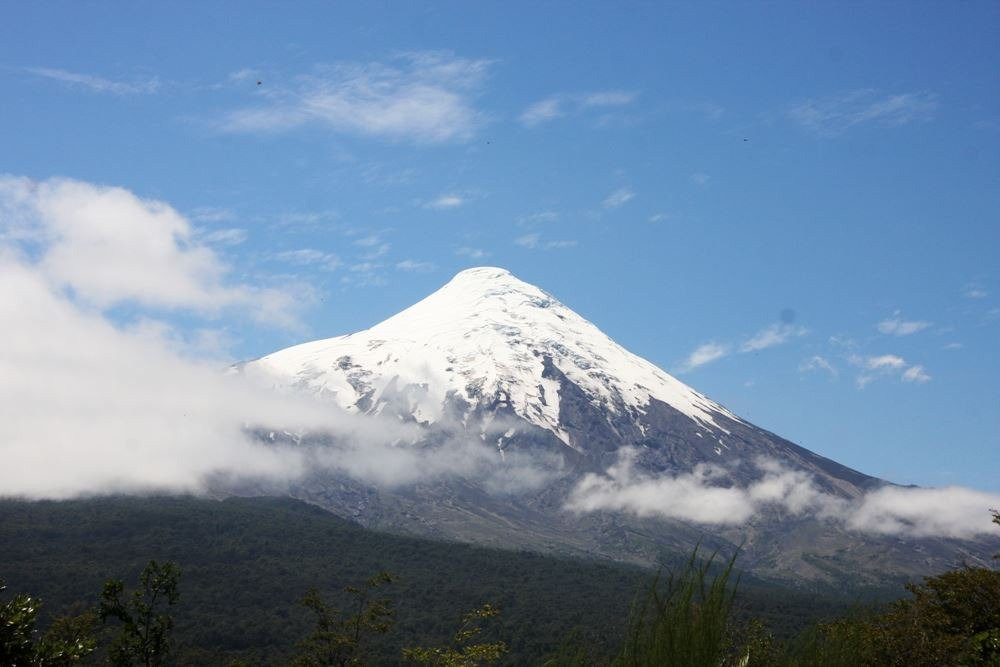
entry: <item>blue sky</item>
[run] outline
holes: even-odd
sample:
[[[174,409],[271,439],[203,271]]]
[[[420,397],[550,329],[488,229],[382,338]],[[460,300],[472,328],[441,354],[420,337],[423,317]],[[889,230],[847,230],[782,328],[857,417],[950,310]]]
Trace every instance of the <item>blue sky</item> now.
[[[1000,460],[1000,231],[1000,6],[995,3],[524,3],[9,3],[0,30],[0,173],[38,184],[60,179],[115,188],[167,205],[179,214],[184,265],[214,287],[181,293],[171,268],[161,282],[122,293],[64,278],[71,297],[120,328],[158,326],[182,347],[227,359],[251,358],[300,341],[363,329],[423,297],[468,265],[498,265],[549,291],[621,343],[759,425],[862,471],[905,483],[1000,489],[996,474]],[[18,232],[9,202],[0,240],[48,267],[53,240]]]

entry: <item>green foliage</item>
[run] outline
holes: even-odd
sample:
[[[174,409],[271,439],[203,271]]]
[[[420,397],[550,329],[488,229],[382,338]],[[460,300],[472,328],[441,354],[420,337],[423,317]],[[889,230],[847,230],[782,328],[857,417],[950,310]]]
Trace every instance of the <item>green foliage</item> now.
[[[670,573],[665,580],[658,573],[646,594],[634,608],[623,648],[612,664],[644,666],[697,665],[723,665],[744,658],[746,651],[733,643],[731,614],[738,581],[730,585],[735,556],[729,560],[718,574],[711,576],[716,554],[701,561],[696,550],[680,573]]]
[[[375,590],[398,579],[394,575],[383,571],[370,578],[362,586],[348,586],[344,589],[353,599],[352,614],[347,616],[340,610],[330,607],[315,589],[311,589],[302,600],[302,605],[311,610],[315,616],[316,626],[304,643],[302,652],[291,663],[296,667],[308,667],[334,665],[342,667],[366,663],[364,641],[372,634],[386,634],[394,623],[394,613],[390,600],[383,597],[374,597]]]
[[[28,595],[18,594],[0,607],[0,665],[15,667],[24,665],[43,666],[52,666],[72,664],[81,660],[95,649],[96,641],[93,637],[95,618],[93,612],[57,619],[43,636],[36,641],[38,612],[41,605],[41,601]],[[0,593],[7,587],[0,578]]]
[[[549,654],[543,662],[543,667],[586,667],[598,663],[594,656],[594,648],[588,645],[579,628],[572,631],[564,637],[557,650]]]
[[[151,559],[141,574],[141,589],[135,590],[130,597],[126,596],[123,581],[112,579],[105,582],[99,606],[98,614],[102,623],[114,618],[121,623],[120,631],[110,644],[108,653],[110,664],[123,667],[138,664],[146,666],[162,665],[170,649],[170,635],[173,628],[173,617],[162,608],[174,605],[178,600],[178,582],[180,574],[178,566],[171,562],[160,564]]]
[[[480,621],[494,617],[500,612],[488,603],[479,608],[465,614],[450,646],[437,648],[412,647],[403,649],[404,659],[421,664],[431,665],[435,667],[473,667],[497,662],[507,651],[507,644],[501,641],[486,643],[471,643],[481,632]]]
[[[487,599],[504,611],[483,630],[508,644],[503,664],[538,664],[548,657],[576,655],[579,660],[554,664],[606,664],[619,649],[633,597],[650,579],[650,571],[627,565],[426,540],[371,531],[300,501],[275,498],[231,498],[223,501],[177,497],[103,498],[58,502],[20,502],[0,499],[0,563],[11,588],[41,596],[46,603],[39,613],[39,627],[47,627],[55,616],[77,612],[73,605],[92,600],[110,574],[133,582],[151,555],[183,564],[183,604],[172,606],[173,626],[170,660],[179,664],[287,664],[298,651],[297,642],[315,628],[315,614],[298,603],[304,591],[314,587],[333,608],[352,610],[353,598],[344,588],[383,569],[401,577],[392,587],[396,620],[391,632],[371,635],[364,651],[373,664],[400,664],[406,646],[447,646],[454,640],[455,620]],[[751,616],[761,616],[777,638],[790,637],[816,620],[836,614],[847,605],[817,593],[793,591],[743,578],[734,623]],[[575,630],[573,641],[563,640]]]
[[[936,667],[954,665],[1000,665],[1000,572],[982,568],[963,568],[925,579],[924,583],[908,585],[911,597],[894,602],[882,611],[859,611],[819,626],[803,640],[787,647],[774,664],[795,666],[800,665],[835,666],[862,665],[919,666]]]
[[[995,510],[991,510],[992,516],[992,521],[1000,527],[1000,511],[993,509]],[[998,554],[994,554],[994,558],[1000,559],[1000,553],[996,553]]]
[[[0,664],[9,665],[27,665],[33,663],[35,654],[34,637],[39,602],[27,595],[16,595],[0,608]],[[0,593],[7,588],[0,579]]]

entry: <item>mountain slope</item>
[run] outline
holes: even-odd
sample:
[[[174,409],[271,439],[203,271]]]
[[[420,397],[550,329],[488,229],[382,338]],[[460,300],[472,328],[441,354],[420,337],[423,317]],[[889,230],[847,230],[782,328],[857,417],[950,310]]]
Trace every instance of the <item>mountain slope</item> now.
[[[727,410],[615,343],[594,326],[542,290],[521,281],[504,269],[484,267],[463,271],[441,289],[411,307],[365,331],[292,347],[264,357],[255,363],[259,368],[330,396],[346,409],[378,413],[391,401],[386,394],[407,387],[408,411],[419,421],[432,423],[440,419],[449,400],[460,400],[471,406],[508,407],[518,416],[553,433],[570,447],[580,448],[561,425],[559,400],[560,384],[545,368],[548,359],[567,379],[613,414],[631,414],[639,419],[652,398],[663,402],[684,414],[709,433],[725,433],[714,420],[718,414],[735,419]]]
[[[813,453],[749,423],[620,345],[547,293],[496,267],[466,269],[429,297],[365,331],[290,347],[239,367],[283,390],[302,390],[329,400],[347,411],[420,424],[430,441],[464,436],[477,438],[492,450],[492,467],[508,476],[499,486],[509,487],[530,472],[544,481],[498,494],[496,477],[433,477],[414,484],[390,487],[320,470],[290,491],[297,496],[374,527],[447,539],[608,557],[646,563],[655,561],[662,549],[683,551],[699,540],[723,549],[748,544],[747,562],[765,576],[820,581],[854,573],[861,561],[873,582],[882,577],[944,570],[962,559],[979,560],[985,549],[930,539],[903,546],[898,538],[861,535],[791,508],[797,488],[831,506],[850,502],[888,484]],[[720,519],[712,507],[649,511],[569,511],[588,504],[577,497],[582,487],[617,492],[615,475],[650,485],[673,476],[692,487],[710,478],[722,494],[757,484],[755,494],[783,493],[784,509],[763,504],[764,510],[741,521]],[[673,496],[678,507],[699,502],[682,494]],[[530,461],[518,469],[511,461]]]

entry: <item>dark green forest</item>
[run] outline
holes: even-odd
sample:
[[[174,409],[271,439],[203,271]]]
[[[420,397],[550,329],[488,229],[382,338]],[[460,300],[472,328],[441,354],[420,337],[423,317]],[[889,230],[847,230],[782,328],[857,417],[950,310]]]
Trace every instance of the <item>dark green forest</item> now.
[[[480,664],[439,660],[443,650],[465,631],[483,651],[493,650],[501,664],[662,664],[667,658],[651,649],[673,651],[681,628],[684,642],[704,634],[706,647],[728,647],[708,660],[713,664],[736,664],[751,650],[751,664],[820,664],[805,658],[789,658],[791,647],[801,655],[842,652],[842,659],[828,664],[944,664],[975,649],[983,660],[961,664],[998,664],[992,647],[999,642],[1000,584],[995,570],[971,570],[912,589],[909,606],[850,610],[852,599],[794,591],[737,576],[738,556],[726,554],[708,561],[679,554],[667,559],[660,574],[635,567],[409,538],[374,532],[296,500],[271,498],[232,498],[221,501],[182,497],[107,498],[61,502],[0,502],[0,577],[8,584],[0,605],[17,592],[38,598],[38,627],[44,630],[55,620],[97,609],[126,618],[125,589],[136,587],[151,560],[177,567],[176,604],[170,605],[170,664],[287,664],[322,637],[322,613],[357,606],[359,595],[372,593],[372,632],[365,632],[362,664],[396,664],[423,656],[427,664]],[[83,662],[104,663],[116,629],[95,630],[100,647]],[[927,651],[913,655],[909,632],[928,636],[927,618],[933,626]],[[887,661],[880,651],[894,643],[904,662]],[[929,654],[941,662],[921,662]]]

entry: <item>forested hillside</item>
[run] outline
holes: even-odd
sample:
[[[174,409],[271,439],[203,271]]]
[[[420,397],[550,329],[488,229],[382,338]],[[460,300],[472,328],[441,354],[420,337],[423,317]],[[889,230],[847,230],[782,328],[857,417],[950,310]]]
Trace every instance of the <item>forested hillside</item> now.
[[[392,629],[369,647],[380,663],[399,661],[403,646],[447,644],[463,614],[488,602],[500,610],[484,627],[483,640],[503,640],[509,647],[504,663],[536,662],[555,651],[569,634],[594,657],[607,656],[620,646],[631,604],[652,578],[653,572],[615,564],[557,558],[402,537],[369,531],[302,502],[271,498],[233,498],[221,501],[181,497],[109,498],[64,502],[0,502],[0,573],[11,592],[28,592],[43,599],[41,626],[54,617],[95,605],[104,580],[113,577],[134,583],[149,559],[177,562],[181,568],[180,600],[172,611],[176,620],[174,656],[180,663],[225,664],[234,659],[274,664],[292,655],[315,623],[300,601],[313,586],[335,606],[349,603],[344,587],[361,583],[380,570],[394,573],[399,579],[378,591],[393,602],[397,616]],[[785,636],[844,608],[844,600],[768,587],[744,579],[738,597],[739,615],[762,617],[776,634]]]

